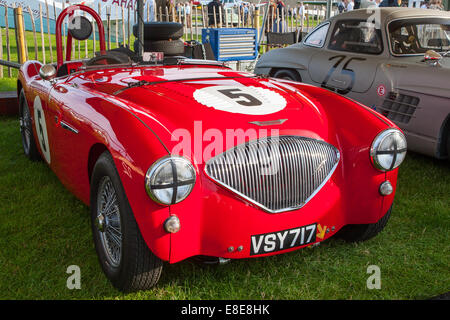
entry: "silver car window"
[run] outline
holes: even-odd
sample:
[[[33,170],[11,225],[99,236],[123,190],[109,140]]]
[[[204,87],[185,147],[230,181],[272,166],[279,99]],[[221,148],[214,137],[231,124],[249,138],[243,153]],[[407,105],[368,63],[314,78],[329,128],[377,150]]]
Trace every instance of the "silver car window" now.
[[[320,26],[316,29],[311,32],[307,37],[304,42],[304,44],[311,46],[317,47],[321,47],[324,45],[328,30],[329,26],[329,23],[327,23],[322,26]]]
[[[424,54],[426,51],[431,50],[446,52],[450,49],[450,22],[448,19],[436,18],[420,18],[418,19],[409,19],[397,20],[390,23],[388,27],[390,45],[393,54],[398,55],[405,55]]]
[[[329,45],[329,49],[335,50],[365,54],[379,54],[383,52],[383,47],[381,35],[381,30],[376,28],[376,24],[374,23],[363,20],[343,20],[337,22],[331,35]]]

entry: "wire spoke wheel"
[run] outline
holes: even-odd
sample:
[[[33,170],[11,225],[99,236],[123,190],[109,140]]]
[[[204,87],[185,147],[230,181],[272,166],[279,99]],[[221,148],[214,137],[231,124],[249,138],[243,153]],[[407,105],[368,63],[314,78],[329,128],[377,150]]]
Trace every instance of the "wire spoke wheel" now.
[[[22,139],[23,146],[25,153],[28,153],[30,149],[31,135],[31,118],[30,113],[28,108],[25,104],[22,109],[22,112],[19,120],[20,122],[20,128]]]
[[[120,209],[116,191],[109,176],[104,176],[100,182],[97,197],[97,231],[99,234],[102,246],[109,264],[114,267],[118,267],[120,265],[122,252],[122,229],[120,219]]]

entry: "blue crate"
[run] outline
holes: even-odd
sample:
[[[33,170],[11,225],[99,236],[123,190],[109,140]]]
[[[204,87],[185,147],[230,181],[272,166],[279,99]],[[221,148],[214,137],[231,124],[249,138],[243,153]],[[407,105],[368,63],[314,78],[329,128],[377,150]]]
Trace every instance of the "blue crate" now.
[[[221,61],[229,61],[252,60],[256,59],[258,54],[257,34],[257,30],[253,28],[207,28],[202,30],[202,35],[203,43],[210,43],[216,60]]]

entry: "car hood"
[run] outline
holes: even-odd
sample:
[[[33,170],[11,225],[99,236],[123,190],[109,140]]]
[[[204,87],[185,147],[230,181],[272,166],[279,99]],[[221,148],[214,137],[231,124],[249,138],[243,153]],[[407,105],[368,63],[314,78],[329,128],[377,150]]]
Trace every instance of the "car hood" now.
[[[108,76],[99,72],[79,76],[86,80],[83,85],[124,103],[131,108],[132,112],[153,129],[170,151],[177,147],[182,139],[190,139],[189,146],[193,152],[197,149],[203,149],[208,142],[217,139],[224,149],[222,151],[246,141],[272,135],[298,135],[326,141],[336,146],[338,145],[336,122],[332,120],[319,100],[295,88],[293,83],[279,81],[258,77],[252,74],[233,71],[225,68],[209,67],[194,67],[179,66],[171,67],[136,68],[132,70],[117,71]],[[128,84],[143,80],[148,83],[137,87],[127,88]],[[211,155],[219,154],[219,150]]]

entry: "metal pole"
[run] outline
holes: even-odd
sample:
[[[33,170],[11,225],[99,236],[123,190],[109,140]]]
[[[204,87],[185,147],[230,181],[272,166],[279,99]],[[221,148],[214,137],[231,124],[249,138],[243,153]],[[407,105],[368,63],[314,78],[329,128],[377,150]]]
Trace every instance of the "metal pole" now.
[[[141,60],[143,56],[144,50],[144,23],[143,19],[144,13],[144,7],[143,0],[138,0],[137,3],[137,7],[138,25],[137,36],[139,45],[138,48],[139,48],[138,52],[139,60]]]
[[[326,11],[326,19],[329,19],[331,15],[332,4],[332,0],[327,0]]]

